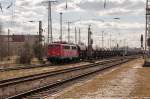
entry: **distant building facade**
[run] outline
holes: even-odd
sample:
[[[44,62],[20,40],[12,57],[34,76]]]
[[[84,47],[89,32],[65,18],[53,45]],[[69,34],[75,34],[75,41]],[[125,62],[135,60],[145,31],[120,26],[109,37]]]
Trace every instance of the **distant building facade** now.
[[[4,46],[8,48],[8,41],[9,39],[9,45],[10,53],[14,55],[17,55],[21,49],[24,45],[24,44],[28,42],[30,45],[31,46],[33,46],[34,43],[39,40],[39,36],[37,35],[10,35],[9,38],[8,40],[8,36],[9,35],[0,35],[1,42],[2,42],[6,45]]]

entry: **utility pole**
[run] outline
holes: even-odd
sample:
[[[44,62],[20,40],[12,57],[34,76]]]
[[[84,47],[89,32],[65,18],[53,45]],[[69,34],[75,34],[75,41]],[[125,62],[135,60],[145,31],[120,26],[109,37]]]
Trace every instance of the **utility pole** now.
[[[81,31],[79,27],[79,42],[78,42],[80,45],[81,41]]]
[[[145,31],[145,52],[147,49],[147,36],[148,26],[147,22],[148,24],[147,20],[148,22],[148,0],[146,0],[146,14],[145,18],[146,18]]]
[[[124,49],[126,46],[126,39],[124,39]]]
[[[43,43],[42,42],[42,31],[43,33],[42,25],[42,21],[39,21],[39,44]]]
[[[92,34],[91,29],[91,25],[89,25],[88,32],[88,52],[87,56],[88,54],[88,59],[92,58],[92,47],[93,41],[91,36]]]
[[[68,43],[70,43],[70,26],[71,22],[68,21],[67,23],[68,25]]]
[[[42,31],[43,33],[42,25],[42,21],[39,21],[39,45],[38,43],[39,47],[39,55],[38,56],[39,60],[42,60]]]
[[[75,44],[77,44],[77,30],[75,26]]]
[[[8,60],[10,60],[10,39],[9,41],[10,34],[10,30],[8,28]]]
[[[110,43],[109,39],[110,41],[109,37],[107,40],[108,48],[110,48]]]
[[[102,48],[104,48],[104,31],[102,31]]]
[[[52,21],[51,8],[52,3],[57,2],[55,1],[48,1],[48,44],[49,42],[52,43],[53,41],[53,36],[52,31],[53,33],[52,28]],[[50,40],[49,41],[49,39],[50,39]]]
[[[141,36],[141,48],[143,51],[143,33]]]
[[[126,39],[124,39],[124,52],[126,55]]]
[[[145,49],[146,51],[148,47],[150,50],[150,43],[149,45],[150,41],[149,43],[150,35],[150,23],[149,25],[150,21],[150,8],[149,4],[150,6],[150,1],[148,0],[146,0],[146,22],[145,35]]]
[[[64,13],[60,12],[60,40],[62,43],[62,14]]]
[[[111,42],[112,40],[112,35],[110,33],[110,50],[112,46]]]

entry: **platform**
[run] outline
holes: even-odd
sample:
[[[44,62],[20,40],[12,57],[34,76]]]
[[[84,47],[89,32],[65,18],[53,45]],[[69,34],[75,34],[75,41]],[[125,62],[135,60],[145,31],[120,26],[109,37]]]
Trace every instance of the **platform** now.
[[[67,88],[60,92],[50,96],[51,97],[45,98],[47,99],[144,99],[142,98],[150,99],[150,68],[146,67],[143,67],[144,61],[143,59],[138,59],[133,61],[132,61],[114,68],[107,71],[105,71],[99,74],[91,79],[84,81],[81,82]]]

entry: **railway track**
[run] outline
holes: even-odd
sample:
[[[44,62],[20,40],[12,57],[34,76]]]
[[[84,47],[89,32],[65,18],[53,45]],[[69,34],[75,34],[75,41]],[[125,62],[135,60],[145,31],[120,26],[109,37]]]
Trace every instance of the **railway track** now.
[[[103,70],[107,68],[109,68],[116,65],[121,64],[128,61],[132,59],[134,59],[137,57],[129,57],[127,58],[106,60],[102,62],[98,63],[94,63],[89,65],[85,65],[77,67],[73,67],[61,70],[53,71],[45,73],[28,76],[17,78],[10,79],[6,80],[0,81],[0,98],[5,99],[3,98],[12,99],[21,99],[22,97],[26,97],[30,99],[32,96],[33,94],[33,96],[37,93],[42,93],[44,89],[45,92],[45,89],[51,89],[51,87],[58,86],[62,84],[87,75]],[[30,87],[26,89],[25,87]],[[39,82],[41,83],[36,83]],[[30,84],[32,85],[27,85]],[[21,89],[23,90],[18,90]],[[33,86],[32,84],[33,82]],[[49,93],[49,90],[48,91]]]
[[[40,65],[28,65],[24,66],[12,67],[4,68],[0,68],[0,72],[4,72],[13,70],[17,70],[26,69],[37,68],[42,67],[53,66],[55,65],[49,64],[44,64]]]
[[[31,80],[37,78],[37,79],[41,77],[41,78],[46,76],[53,75],[54,73],[54,75],[69,71],[77,69],[80,69],[81,67],[84,68],[88,67],[92,65],[96,65],[94,64],[89,64],[87,65],[83,65],[78,67],[74,67],[58,70],[54,71],[56,70],[52,71],[43,73],[30,75],[28,76],[13,78],[4,80],[0,80],[0,87],[6,86],[11,84],[12,82],[12,84],[15,83],[20,83],[20,80],[23,81]],[[108,59],[110,60],[105,60],[97,64],[103,64],[111,61],[115,59],[110,59],[112,60]]]
[[[67,65],[67,63],[65,64],[48,64],[34,65],[28,65],[15,67],[10,67],[6,68],[8,67],[2,68],[0,68],[0,72],[4,72],[9,71],[18,70],[31,69],[43,67],[53,67],[57,65],[58,66]],[[82,62],[80,61],[76,63]],[[72,64],[74,63],[69,63]]]
[[[30,69],[44,67],[49,67],[47,66],[51,67],[50,66],[52,67],[57,65],[55,64],[43,64],[39,65],[28,65],[24,66],[10,67],[0,67],[0,72],[4,72],[8,71],[17,70]],[[66,65],[68,63],[64,64],[56,64],[59,66]],[[74,62],[70,63],[70,65],[74,64],[72,63]],[[77,61],[79,62],[75,62],[78,63],[82,61]],[[107,58],[106,57],[106,59],[107,59]],[[109,58],[108,57],[108,59],[109,59]]]

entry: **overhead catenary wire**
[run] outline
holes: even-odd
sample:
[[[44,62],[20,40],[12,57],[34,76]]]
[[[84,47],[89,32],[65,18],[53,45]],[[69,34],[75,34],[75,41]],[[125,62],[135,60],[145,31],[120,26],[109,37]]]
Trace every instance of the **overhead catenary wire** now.
[[[11,8],[13,6],[13,2],[11,2],[10,5],[7,6],[7,9]]]

